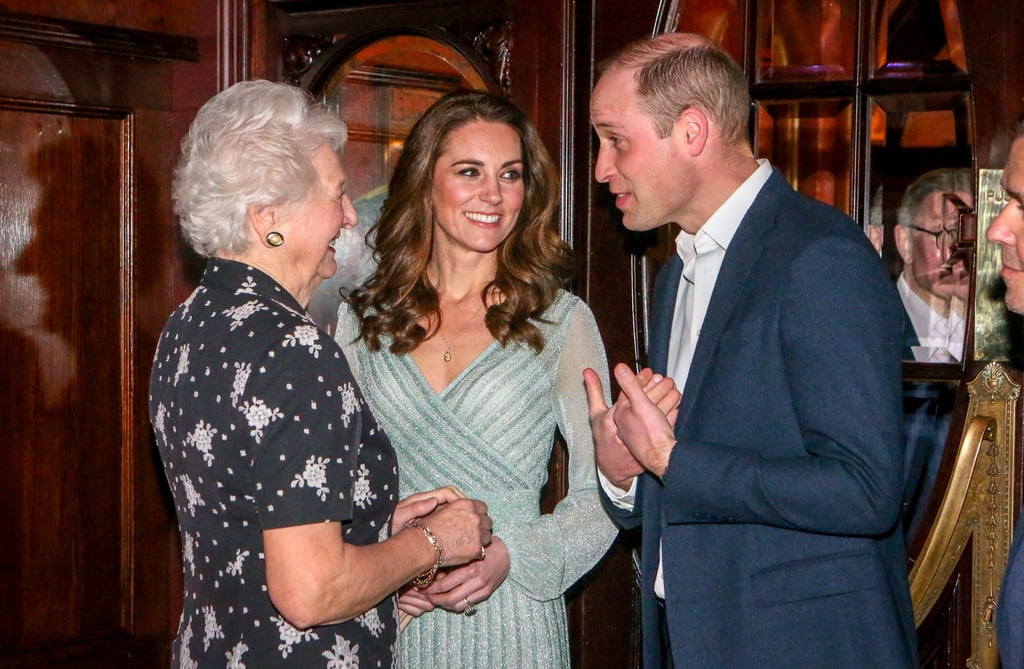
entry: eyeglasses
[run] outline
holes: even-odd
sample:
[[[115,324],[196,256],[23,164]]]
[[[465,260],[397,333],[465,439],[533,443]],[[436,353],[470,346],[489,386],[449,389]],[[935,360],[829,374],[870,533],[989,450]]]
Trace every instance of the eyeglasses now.
[[[959,242],[959,232],[958,228],[946,228],[936,231],[930,230],[919,226],[908,224],[907,227],[924,233],[930,236],[935,240],[936,248],[942,252],[946,252],[955,247]]]

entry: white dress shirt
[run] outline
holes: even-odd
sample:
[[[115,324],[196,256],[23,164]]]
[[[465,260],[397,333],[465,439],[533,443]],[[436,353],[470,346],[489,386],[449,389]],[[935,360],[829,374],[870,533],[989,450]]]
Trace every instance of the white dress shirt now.
[[[905,276],[901,273],[896,283],[898,292],[918,338],[919,345],[912,347],[915,360],[923,362],[959,362],[963,355],[965,328],[964,318],[951,307],[947,316],[943,316],[937,312],[924,300],[914,292],[906,280]]]
[[[729,245],[743,218],[772,172],[771,164],[765,159],[759,159],[757,168],[701,227],[695,235],[681,230],[676,239],[677,252],[683,261],[683,276],[679,283],[672,321],[666,369],[678,388],[684,390],[696,346],[720,269]],[[635,503],[636,477],[627,492],[617,488],[599,471],[599,479],[603,488],[614,504],[630,511]],[[661,555],[655,582],[655,593],[660,599],[665,597]]]

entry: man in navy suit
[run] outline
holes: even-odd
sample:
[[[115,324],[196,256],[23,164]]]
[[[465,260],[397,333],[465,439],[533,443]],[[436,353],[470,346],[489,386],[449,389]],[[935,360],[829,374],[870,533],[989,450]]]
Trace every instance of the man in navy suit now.
[[[1000,246],[1002,267],[1001,275],[1006,286],[1005,301],[1010,312],[1024,314],[1024,114],[1022,114],[1016,127],[1016,137],[1011,145],[1009,157],[1003,173],[1002,183],[1008,202],[986,231],[987,240]],[[1003,669],[1024,669],[1024,548],[1024,514],[1016,524],[1009,560],[1000,593],[996,616],[997,636]]]
[[[645,231],[668,223],[678,227],[677,251],[656,278],[649,355],[651,369],[635,374],[621,363],[613,371],[622,393],[609,409],[595,373],[585,372],[605,504],[624,527],[642,526],[642,628],[645,667],[688,669],[798,668],[903,669],[917,666],[915,635],[899,516],[904,475],[900,371],[903,310],[893,284],[860,228],[839,211],[796,193],[766,161],[754,159],[748,136],[750,101],[744,71],[717,45],[701,36],[674,33],[629,46],[605,64],[592,96],[591,119],[600,143],[594,176],[611,189],[627,229]]]

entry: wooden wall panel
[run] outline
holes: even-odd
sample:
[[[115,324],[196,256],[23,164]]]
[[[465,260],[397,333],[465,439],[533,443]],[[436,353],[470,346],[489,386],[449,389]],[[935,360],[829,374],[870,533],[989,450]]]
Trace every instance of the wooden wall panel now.
[[[4,0],[0,5],[4,11],[22,13],[115,28],[150,31],[173,34],[186,35],[191,33],[195,24],[190,10],[197,3],[160,0],[134,0],[127,2],[116,0]]]
[[[5,166],[24,173],[4,175],[4,182],[20,184],[17,196],[0,201],[0,227],[5,237],[16,238],[5,271],[3,338],[23,354],[5,365],[13,391],[3,405],[3,424],[19,426],[8,446],[16,453],[14,467],[0,474],[20,481],[21,494],[9,508],[15,521],[9,529],[19,557],[11,575],[25,585],[16,601],[7,603],[20,629],[18,645],[38,646],[80,636],[120,632],[125,618],[124,541],[127,524],[121,504],[122,459],[121,418],[121,320],[122,284],[120,275],[123,214],[121,149],[126,127],[124,119],[83,117],[42,109],[38,110],[0,110],[0,142],[7,148]],[[88,218],[74,219],[74,212],[88,213]]]
[[[157,336],[172,307],[174,287],[188,283],[173,242],[176,232],[168,200],[171,169],[180,133],[176,119],[192,112],[175,110],[173,78],[204,86],[196,40],[168,34],[77,23],[0,11],[0,208],[0,343],[5,353],[0,375],[0,418],[9,429],[0,452],[0,500],[8,521],[0,525],[0,597],[5,605],[0,634],[0,667],[144,668],[166,666],[180,608],[180,559],[173,516],[151,432],[146,403],[149,370]],[[197,2],[151,2],[133,8],[149,17],[191,15]],[[67,3],[68,15],[88,3]],[[94,18],[106,18],[105,8],[98,8]],[[132,25],[159,26],[148,19]]]

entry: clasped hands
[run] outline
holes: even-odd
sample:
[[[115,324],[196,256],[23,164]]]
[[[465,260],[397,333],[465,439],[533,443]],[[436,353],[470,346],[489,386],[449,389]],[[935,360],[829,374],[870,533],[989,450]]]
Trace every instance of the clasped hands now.
[[[409,617],[415,617],[439,607],[462,614],[469,604],[476,605],[488,598],[507,577],[510,569],[510,559],[503,541],[492,535],[490,518],[486,514],[486,505],[482,502],[470,499],[454,485],[411,495],[397,504],[393,519],[393,528],[400,528],[414,518],[420,518],[439,536],[446,558],[443,567],[429,586],[421,588],[409,584],[400,591],[399,606],[403,628]],[[481,535],[481,541],[476,546],[487,546],[483,558],[479,548],[467,559],[447,559],[449,546],[434,527],[433,514],[443,511],[447,506],[464,505],[471,502],[478,511],[481,507],[487,536]]]
[[[600,377],[591,369],[584,370],[584,381],[587,393],[591,426],[595,443],[597,466],[607,479],[619,489],[629,490],[634,478],[646,470],[660,477],[666,472],[671,453],[676,443],[674,428],[682,395],[672,379],[656,374],[648,367],[635,374],[626,364],[618,363],[612,371],[621,391],[611,407],[607,406]]]

